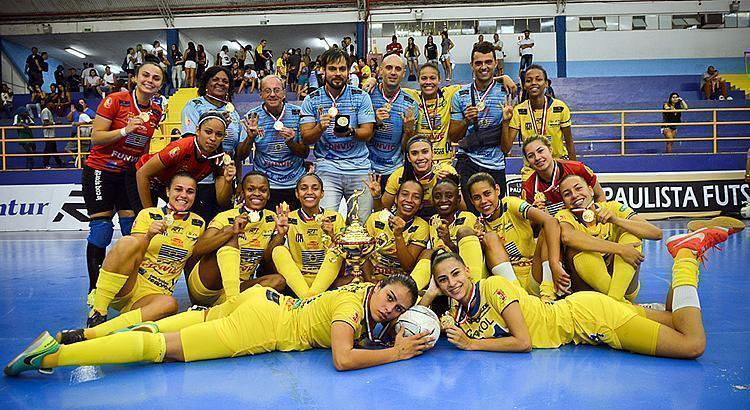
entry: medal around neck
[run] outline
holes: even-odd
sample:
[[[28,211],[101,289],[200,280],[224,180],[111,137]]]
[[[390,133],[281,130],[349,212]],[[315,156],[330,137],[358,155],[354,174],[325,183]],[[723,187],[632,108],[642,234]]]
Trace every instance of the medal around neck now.
[[[390,112],[392,108],[392,107],[391,103],[387,102],[385,102],[382,108],[385,110]]]
[[[486,105],[484,101],[479,101],[476,105],[477,110],[480,111],[484,111],[486,107]]]
[[[582,218],[584,222],[589,223],[593,222],[595,219],[595,212],[590,209],[586,209],[582,214]]]
[[[226,167],[232,163],[232,159],[230,155],[226,153],[225,152],[222,156],[222,160],[221,161],[222,165]]]
[[[150,114],[146,112],[142,112],[139,114],[139,118],[145,123],[149,121],[150,119]]]
[[[174,215],[171,213],[167,213],[164,217],[164,222],[165,222],[167,226],[172,226],[174,223]]]
[[[234,106],[231,102],[227,102],[225,106],[226,111],[229,113],[231,113],[235,111],[235,107]]]
[[[337,107],[333,106],[327,110],[328,115],[333,117],[337,116],[339,111],[338,111]]]
[[[389,210],[385,209],[381,210],[378,216],[379,221],[384,223],[388,223],[390,218],[393,216]]]
[[[534,197],[534,200],[535,202],[540,201],[546,201],[546,197],[544,193],[540,192],[537,192]]]
[[[284,125],[282,121],[278,120],[276,120],[273,125],[274,130],[279,131],[281,131],[284,127]]]

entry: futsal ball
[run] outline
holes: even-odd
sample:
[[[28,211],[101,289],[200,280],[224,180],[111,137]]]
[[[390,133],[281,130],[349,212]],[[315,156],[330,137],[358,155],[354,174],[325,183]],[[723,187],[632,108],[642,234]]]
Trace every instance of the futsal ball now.
[[[435,339],[431,342],[431,346],[434,346],[440,334],[440,323],[436,314],[431,310],[424,306],[418,305],[409,309],[399,317],[395,325],[395,329],[397,333],[404,329],[404,336],[410,336],[424,332],[431,332],[427,335]]]

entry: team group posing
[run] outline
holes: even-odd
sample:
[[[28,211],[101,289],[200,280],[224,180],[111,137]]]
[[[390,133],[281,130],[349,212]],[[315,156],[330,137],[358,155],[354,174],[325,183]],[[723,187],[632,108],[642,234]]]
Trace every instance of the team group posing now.
[[[145,154],[162,112],[152,100],[165,77],[158,63],[147,60],[137,69],[135,91],[114,93],[100,103],[92,133],[92,150],[82,174],[84,195],[91,221],[86,254],[91,288],[87,329],[63,330],[54,337],[45,332],[4,368],[9,377],[34,368],[43,372],[59,366],[139,362],[192,361],[269,352],[332,348],[334,366],[339,370],[363,368],[418,356],[435,343],[426,332],[409,337],[387,325],[417,303],[437,310],[449,342],[464,350],[526,351],[572,343],[601,344],[642,354],[695,359],[706,349],[697,289],[699,264],[708,250],[745,226],[739,221],[724,217],[689,223],[689,233],[670,238],[666,244],[675,261],[665,307],[658,311],[633,303],[639,291],[638,269],[643,259],[642,240],[660,240],[663,232],[623,204],[607,200],[594,172],[575,159],[569,108],[561,101],[545,96],[546,72],[534,64],[526,70],[522,85],[529,99],[513,107],[510,96],[516,88],[508,77],[494,78],[496,59],[492,43],[477,43],[471,52],[472,84],[440,87],[440,71],[430,63],[419,68],[419,90],[401,88],[406,62],[397,54],[384,57],[380,77],[356,88],[346,85],[350,57],[332,48],[321,56],[326,85],[310,93],[300,107],[286,102],[282,79],[267,75],[260,84],[262,104],[241,118],[231,102],[232,79],[223,67],[208,68],[198,87],[200,97],[190,101],[183,111],[183,136],[154,155]],[[378,249],[362,268],[361,284],[332,245],[347,227],[347,217],[337,212],[341,201],[359,191],[355,208],[367,232],[378,241]],[[505,196],[505,157],[518,137],[524,158],[522,197]],[[194,307],[180,314],[172,293],[183,271]],[[116,211],[123,237],[107,252]],[[253,171],[242,175],[236,166],[253,153]],[[315,171],[304,168],[312,145],[315,158]],[[107,321],[108,308],[121,312]],[[153,206],[160,197],[167,206]]]

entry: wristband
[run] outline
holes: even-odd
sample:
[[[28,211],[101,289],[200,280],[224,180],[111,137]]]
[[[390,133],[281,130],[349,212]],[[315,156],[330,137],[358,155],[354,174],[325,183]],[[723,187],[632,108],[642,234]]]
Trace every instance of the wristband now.
[[[121,137],[125,137],[127,135],[127,131],[126,131],[125,127],[124,127],[120,129],[120,133]]]

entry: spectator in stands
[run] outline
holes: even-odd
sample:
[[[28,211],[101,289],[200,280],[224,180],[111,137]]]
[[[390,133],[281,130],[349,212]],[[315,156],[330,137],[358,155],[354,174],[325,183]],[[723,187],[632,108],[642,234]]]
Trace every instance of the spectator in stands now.
[[[519,53],[521,57],[520,64],[520,70],[523,71],[529,66],[533,63],[533,53],[534,41],[530,37],[530,30],[524,30],[523,34],[523,38],[519,40]]]
[[[42,74],[44,61],[38,53],[38,47],[31,47],[31,54],[27,57],[24,70],[28,77],[28,85],[29,89],[32,93],[36,85],[42,86],[43,82]]]
[[[34,121],[30,115],[28,110],[24,108],[20,108],[18,114],[14,117],[13,126],[23,127],[18,130],[18,138],[22,140],[32,139],[32,131],[29,127],[30,125],[34,125]],[[34,165],[34,157],[36,149],[35,142],[21,142],[20,144],[24,151],[28,154],[26,158],[26,169],[32,169]],[[35,85],[35,89],[39,88],[41,85]]]
[[[80,124],[91,124],[96,115],[94,110],[87,106],[85,99],[79,99],[77,103],[71,105],[70,110],[66,117],[67,121],[71,122],[74,126],[71,130],[71,137],[76,139],[79,133],[82,139],[81,144],[81,151],[86,152],[90,149],[90,142],[88,139],[91,135],[92,128],[85,126],[81,127]],[[64,149],[67,152],[77,154],[78,150],[78,140],[74,140],[67,143]]]
[[[349,72],[349,79],[348,84],[354,87],[359,87],[360,83],[360,79],[361,73],[360,68],[358,62],[355,61],[351,64]]]
[[[143,64],[146,53],[146,52],[141,44],[137,44],[136,46],[135,53],[135,65],[136,67]]]
[[[416,74],[418,71],[420,53],[419,49],[416,45],[413,37],[409,37],[407,42],[407,46],[405,52],[406,57],[408,62],[408,68],[409,72],[408,77],[408,81],[416,81]]]
[[[424,47],[424,52],[427,63],[433,64],[437,66],[439,65],[438,54],[438,50],[437,46],[434,42],[433,36],[431,35],[427,37],[427,41]]]
[[[715,99],[722,100],[733,100],[733,98],[728,95],[726,83],[719,75],[719,71],[712,66],[709,66],[706,72],[703,74],[701,87],[707,100],[711,100]]]
[[[452,81],[453,67],[452,58],[450,53],[454,46],[454,44],[448,36],[448,32],[445,30],[441,32],[441,53],[440,60],[444,69],[446,77],[446,81]]]
[[[195,79],[201,79],[208,65],[208,58],[203,45],[198,43],[196,54],[197,68],[196,75]]]
[[[238,88],[242,83],[244,75],[244,70],[240,67],[238,62],[234,61],[232,65],[230,73],[232,77],[235,87]],[[237,91],[238,90],[233,91],[236,93]]]
[[[391,43],[389,43],[386,47],[386,53],[389,54],[396,54],[400,56],[402,55],[403,51],[403,47],[397,40],[397,36],[393,34]]]
[[[473,44],[472,47],[473,47],[483,42],[484,42],[484,35],[482,34],[481,33],[478,37],[478,41]]]
[[[58,65],[54,73],[55,83],[58,84],[65,84],[65,73],[64,68],[62,65]]]
[[[0,101],[2,105],[2,113],[9,118],[12,118],[13,108],[13,100],[14,94],[7,84],[3,83],[0,92]]]
[[[309,68],[302,62],[300,69],[299,80],[298,78],[297,99],[302,101],[306,97],[309,92],[308,88],[309,76]]]
[[[319,86],[319,74],[321,73],[321,69],[318,59],[310,64],[312,64],[309,74],[308,83],[308,89],[307,91],[308,95],[313,93]]]
[[[164,73],[167,73],[168,68],[171,63],[166,56],[164,50],[160,48],[160,50],[156,56],[159,62],[159,65]],[[171,81],[163,81],[161,91],[164,92],[168,91],[168,87],[171,87]],[[114,91],[114,84],[112,88]]]
[[[285,50],[280,57],[276,61],[276,75],[280,77],[284,82],[286,88],[287,74],[287,64],[288,54]]]
[[[98,87],[102,84],[101,79],[97,74],[95,69],[88,69],[84,78],[83,84],[84,94],[84,98],[88,97],[90,94],[97,95]]]
[[[57,96],[53,110],[54,113],[59,116],[63,116],[69,109],[72,103],[72,99],[71,94],[67,89],[67,87],[63,84],[57,84]]]
[[[305,52],[302,56],[302,62],[311,70],[313,69],[312,62],[311,49],[310,47],[306,47]]]
[[[670,94],[668,101],[663,104],[663,109],[667,111],[662,113],[664,123],[676,124],[681,122],[681,115],[683,111],[688,109],[688,104],[680,97],[678,93],[674,92]],[[661,128],[662,133],[667,140],[666,147],[666,153],[672,153],[673,142],[677,135],[677,125],[666,125]]]
[[[220,51],[217,55],[217,59],[215,63],[217,65],[219,65],[228,70],[231,70],[232,68],[231,62],[229,54],[229,49],[227,45],[223,45]]]
[[[97,90],[102,99],[106,98],[106,94],[116,91],[115,87],[116,87],[115,75],[111,71],[111,69],[109,65],[105,66],[105,71],[102,77],[101,84],[97,86]]]
[[[292,54],[288,56],[287,67],[288,65],[288,78],[290,90],[295,93],[297,93],[299,88],[298,82],[299,76],[299,71],[302,60],[301,51],[298,47]]]
[[[163,54],[164,53],[164,49],[161,46],[159,41],[157,40],[155,40],[152,45],[153,45],[153,47],[152,54],[153,54],[157,56],[161,53]]]
[[[264,54],[267,43],[267,39],[262,39],[258,45],[255,50],[255,70],[262,76],[260,73],[265,70],[267,65],[266,63],[267,59],[265,54]]]
[[[81,84],[81,79],[77,72],[77,69],[73,67],[69,69],[69,73],[67,77],[66,76],[67,89],[72,92],[79,92]]]
[[[182,83],[183,68],[184,64],[183,55],[178,48],[177,44],[172,44],[170,52],[170,55],[172,63],[171,86],[173,90],[179,89]]]
[[[379,74],[380,70],[378,62],[378,60],[374,57],[370,59],[369,70],[370,68],[370,75],[374,78],[379,78]]]
[[[243,89],[247,89],[250,94],[254,92],[257,87],[258,83],[258,75],[251,64],[246,65],[238,92],[238,94],[242,93]]]
[[[136,50],[130,46],[127,50],[124,62],[122,67],[128,76],[128,89],[131,90],[134,84],[134,80],[136,65],[137,63]]]
[[[363,85],[365,81],[372,77],[372,71],[369,66],[366,62],[364,58],[360,58],[358,61],[358,65],[360,73],[361,82]]]
[[[497,66],[495,75],[498,76],[504,75],[504,62],[505,54],[503,51],[503,42],[500,38],[499,34],[495,33],[493,37],[493,45],[495,49],[496,53],[496,60]]]
[[[41,113],[42,105],[46,102],[47,96],[41,88],[41,84],[35,84],[33,89],[31,95],[30,103],[25,106],[27,112],[33,119],[33,108],[36,108],[37,112],[37,116],[40,117]]]
[[[45,139],[51,139],[55,138],[55,128],[51,127],[56,124],[56,117],[52,110],[54,103],[48,101],[41,113],[41,117],[42,123],[46,128],[43,129],[43,135]],[[62,161],[58,155],[45,155],[43,158],[43,164],[46,170],[50,168],[50,159],[54,158],[58,168],[64,167]],[[44,154],[58,153],[56,141],[46,140],[45,145]]]
[[[50,92],[46,94],[46,96],[45,101],[41,104],[42,108],[43,109],[49,101],[53,103],[53,107],[55,107],[61,96],[58,92],[58,88],[56,83],[52,83],[51,85],[50,83]],[[40,113],[40,120],[41,118],[41,111]]]
[[[350,36],[345,36],[342,43],[342,48],[344,48],[349,55],[352,60],[356,60],[357,54],[357,49]]]
[[[188,42],[187,48],[184,55],[184,60],[185,80],[183,85],[190,88],[195,87],[196,74],[197,70],[197,52],[195,46],[193,42]]]
[[[552,81],[551,79],[547,79],[547,87],[545,91],[545,95],[552,98],[556,98],[555,95],[554,90],[552,87]]]

